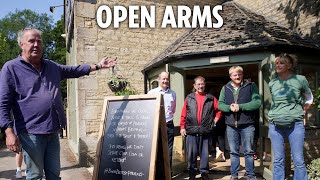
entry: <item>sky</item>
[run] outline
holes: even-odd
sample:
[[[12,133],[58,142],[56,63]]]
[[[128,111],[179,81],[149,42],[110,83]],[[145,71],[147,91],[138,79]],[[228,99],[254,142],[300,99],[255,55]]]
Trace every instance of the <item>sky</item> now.
[[[53,17],[54,23],[60,20],[62,14],[64,9],[63,6],[55,8],[53,13],[50,12],[50,6],[56,6],[63,5],[64,1],[65,0],[9,0],[3,1],[4,0],[1,1],[0,10],[0,19],[4,18],[9,12],[15,12],[16,9],[20,10],[29,9],[37,13],[47,13],[48,15]]]

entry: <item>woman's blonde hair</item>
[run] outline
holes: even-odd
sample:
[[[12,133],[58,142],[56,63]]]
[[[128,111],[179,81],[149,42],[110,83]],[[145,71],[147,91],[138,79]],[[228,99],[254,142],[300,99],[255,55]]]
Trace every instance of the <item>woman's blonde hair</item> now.
[[[286,53],[282,53],[276,57],[275,60],[275,64],[278,60],[281,63],[287,64],[291,64],[292,66],[289,70],[293,73],[297,72],[296,71],[297,63],[297,57],[295,55]]]

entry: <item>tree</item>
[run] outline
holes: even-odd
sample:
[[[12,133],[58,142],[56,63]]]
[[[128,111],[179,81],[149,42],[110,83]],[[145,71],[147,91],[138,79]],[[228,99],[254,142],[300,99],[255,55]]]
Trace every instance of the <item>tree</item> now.
[[[48,49],[49,54],[48,58],[52,60],[54,60],[60,64],[66,64],[66,42],[64,38],[60,35],[64,34],[64,17],[62,14],[61,19],[62,20],[57,21],[57,22],[54,28],[49,34],[51,39],[53,40],[52,43],[51,49]],[[61,89],[62,97],[63,99],[67,97],[67,85],[66,80],[63,80],[61,83]]]
[[[0,43],[5,43],[4,47],[1,47],[2,51],[0,58],[0,69],[5,62],[18,56],[21,51],[18,45],[17,40],[17,33],[27,27],[31,27],[39,29],[43,32],[42,36],[43,40],[44,52],[44,57],[48,57],[50,50],[52,47],[52,40],[49,34],[53,27],[53,22],[52,17],[49,17],[46,13],[39,14],[30,10],[23,10],[21,11],[17,10],[13,13],[9,13],[2,19],[0,19],[0,33],[2,34],[0,38]],[[4,36],[4,41],[2,40]]]
[[[60,35],[64,34],[64,18],[62,15],[61,20],[58,20],[53,29],[49,34],[50,38],[50,39],[54,40],[52,42],[51,48],[49,49],[48,50],[48,58],[54,60],[60,64],[66,64],[66,43],[65,38],[64,38]]]
[[[6,49],[7,43],[7,38],[3,35],[2,34],[0,31],[0,58],[2,56],[5,51],[3,50]]]

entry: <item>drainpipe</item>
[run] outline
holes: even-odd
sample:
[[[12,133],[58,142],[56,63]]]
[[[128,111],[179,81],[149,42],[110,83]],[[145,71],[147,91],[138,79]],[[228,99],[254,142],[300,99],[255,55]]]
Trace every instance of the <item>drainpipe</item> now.
[[[143,72],[144,82],[144,94],[147,94],[147,89],[148,91],[147,86],[147,75],[146,71]]]
[[[171,73],[169,71],[169,64],[165,64],[165,71],[168,72],[169,76],[169,88],[171,85],[171,78],[170,80]]]

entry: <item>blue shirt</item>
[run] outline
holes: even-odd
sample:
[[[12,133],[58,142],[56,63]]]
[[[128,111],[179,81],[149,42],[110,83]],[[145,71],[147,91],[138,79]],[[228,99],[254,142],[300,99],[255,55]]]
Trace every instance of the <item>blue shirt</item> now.
[[[48,134],[56,132],[62,127],[66,126],[66,117],[65,117],[60,88],[60,81],[67,78],[77,78],[90,73],[90,65],[69,66],[61,65],[49,60],[42,59],[42,68],[40,72],[20,56],[5,63],[2,69],[0,79],[0,127],[8,128],[9,127],[13,127],[13,121],[10,112],[12,111],[14,117],[17,134],[23,133],[38,134]]]
[[[174,118],[174,114],[176,110],[176,93],[172,90],[170,88],[166,88],[168,89],[164,91],[161,87],[159,87],[154,89],[153,89],[148,92],[148,94],[152,94],[161,93],[163,95],[164,103],[165,112],[166,122],[172,121]]]

